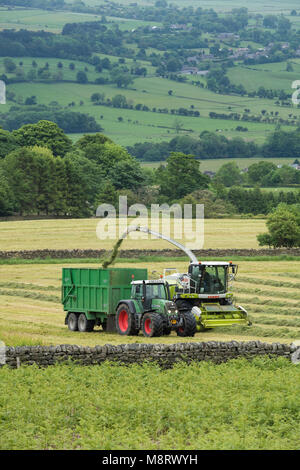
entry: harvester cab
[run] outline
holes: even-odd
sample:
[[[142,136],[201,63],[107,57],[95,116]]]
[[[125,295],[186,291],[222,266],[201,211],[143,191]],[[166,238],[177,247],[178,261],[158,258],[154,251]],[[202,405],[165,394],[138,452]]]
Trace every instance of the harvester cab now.
[[[173,299],[177,306],[179,311],[190,311],[194,314],[197,324],[197,330],[200,331],[220,326],[241,325],[250,325],[247,313],[243,307],[233,305],[233,294],[230,290],[238,270],[238,266],[230,262],[205,261],[203,262],[191,262],[187,273],[175,273],[165,276],[165,280],[170,284],[169,288]]]

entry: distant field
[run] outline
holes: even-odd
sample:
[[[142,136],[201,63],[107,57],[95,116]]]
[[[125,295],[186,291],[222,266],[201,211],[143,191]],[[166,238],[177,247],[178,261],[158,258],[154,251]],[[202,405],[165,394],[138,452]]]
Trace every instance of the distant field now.
[[[266,1],[254,0],[250,4],[245,0],[201,0],[201,8],[205,9],[209,9],[211,8],[219,12],[226,12],[230,11],[234,8],[247,8],[251,13],[274,14],[281,14],[279,13],[289,14],[292,9],[298,10],[299,6],[298,0],[289,0],[283,3],[281,0],[271,0],[267,2]],[[195,8],[199,8],[199,0],[173,0],[172,4],[181,7],[186,7],[191,6]],[[105,4],[105,0],[87,0],[84,2],[88,5],[93,6],[101,4]],[[139,5],[149,6],[155,1],[139,0]],[[128,5],[133,2],[130,0],[119,0],[118,4]],[[71,2],[71,0],[66,1]]]
[[[56,219],[32,221],[14,221],[0,222],[0,250],[6,251],[13,250],[58,249],[112,249],[119,236],[125,231],[124,226],[116,228],[116,237],[113,231],[113,224],[109,230],[110,238],[101,240],[97,238],[96,231],[98,224],[101,223],[99,231],[103,233],[109,229],[98,219]],[[205,219],[204,224],[204,243],[203,248],[207,249],[246,248],[259,248],[256,238],[257,234],[265,231],[265,219]],[[147,234],[135,233],[123,242],[122,249],[157,249],[172,248],[171,244],[163,240],[147,238]],[[196,226],[194,221],[189,220],[186,226],[186,231],[178,241],[184,244],[188,242],[188,236],[193,242]],[[147,220],[137,218],[132,220],[131,224],[151,227],[151,219]],[[152,225],[152,229],[166,234],[166,226],[156,227]],[[201,239],[197,239],[194,249],[202,249]],[[170,236],[174,238],[176,234],[171,220]],[[198,230],[202,228],[198,223]],[[149,217],[152,215],[149,210]]]
[[[91,21],[101,21],[102,16],[101,14],[97,15],[86,13],[82,13],[58,11],[50,11],[39,9],[27,9],[17,8],[6,10],[3,8],[0,9],[0,29],[26,29],[35,31],[43,29],[49,32],[60,33],[66,23],[75,23]],[[118,23],[120,29],[125,30],[130,30],[139,26],[154,25],[158,25],[161,23],[147,21],[126,19],[106,16],[107,21],[110,22]]]
[[[294,159],[285,158],[274,158],[270,159],[254,158],[220,158],[218,159],[207,159],[199,160],[200,164],[200,169],[203,173],[203,171],[212,171],[216,172],[223,165],[231,162],[235,163],[242,169],[246,168],[253,164],[257,163],[260,161],[270,161],[275,164],[289,164],[293,163]],[[165,164],[165,160],[160,162],[142,162],[142,166],[153,168],[158,168],[161,164]],[[269,188],[273,190],[277,190],[277,188]]]
[[[286,119],[290,113],[300,116],[300,110],[291,108],[281,108],[275,105],[272,100],[267,100],[215,94],[207,90],[199,88],[188,83],[184,84],[152,76],[147,78],[137,78],[129,89],[120,89],[113,85],[102,85],[70,83],[66,82],[52,83],[20,83],[8,85],[8,90],[14,92],[17,99],[35,95],[38,103],[48,104],[52,101],[57,101],[64,106],[74,102],[73,111],[84,112],[95,117],[96,121],[104,128],[104,133],[110,137],[117,143],[124,145],[132,145],[136,142],[169,140],[176,135],[175,123],[178,118],[183,126],[181,132],[196,138],[204,130],[221,133],[227,137],[240,137],[260,143],[264,142],[267,135],[274,131],[276,125],[267,123],[242,122],[230,120],[214,119],[208,118],[210,111],[229,114],[231,112],[243,113],[245,108],[251,109],[251,115],[259,115],[264,110],[275,112],[279,111],[281,117]],[[151,108],[156,107],[156,112],[147,112],[134,110],[111,108],[103,106],[94,106],[90,100],[91,95],[96,92],[105,93],[106,98],[111,98],[118,94],[124,95],[128,101],[135,105],[140,103]],[[190,110],[191,106],[200,112],[200,117],[177,116],[170,113],[172,109],[186,108]],[[71,75],[68,67],[69,61],[64,61],[63,70],[65,80]],[[95,73],[92,67],[87,64],[89,80],[95,80]],[[58,71],[57,64],[60,60],[52,59],[50,66],[50,71]],[[236,130],[237,125],[242,125],[248,128],[248,132],[241,133]],[[9,102],[1,107],[2,112],[7,111],[13,103]],[[86,64],[78,63],[76,67],[76,71],[83,69]],[[158,111],[164,108],[169,110],[168,115]],[[29,68],[31,64],[24,60],[24,68]],[[173,90],[173,96],[169,97],[168,90]],[[45,64],[47,60],[39,59],[39,63]],[[289,126],[282,126],[283,129],[294,129]]]
[[[229,69],[228,76],[232,83],[239,84],[243,84],[246,89],[252,91],[256,91],[262,86],[268,89],[279,90],[283,90],[290,94],[294,91],[291,86],[293,81],[299,80],[300,74],[300,59],[292,58],[288,61],[292,64],[294,70],[291,72],[286,72],[287,62],[274,63],[268,64],[261,64],[250,66],[241,65]]]

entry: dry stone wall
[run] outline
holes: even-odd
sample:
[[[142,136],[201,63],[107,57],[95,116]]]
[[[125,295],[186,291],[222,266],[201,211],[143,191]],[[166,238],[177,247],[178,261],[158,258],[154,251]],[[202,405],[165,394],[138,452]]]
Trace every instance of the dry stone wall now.
[[[90,249],[82,250],[77,249],[69,250],[55,250],[46,249],[42,250],[5,251],[0,251],[0,259],[20,258],[23,259],[36,259],[34,258],[45,259],[49,258],[56,259],[66,259],[77,258],[81,259],[86,258],[97,258],[101,259],[109,255],[112,252],[105,250],[94,250]],[[241,256],[245,257],[264,256],[277,256],[281,255],[300,256],[300,249],[293,249],[229,249],[220,249],[192,250],[199,259],[209,257],[222,257]],[[181,257],[186,258],[186,256],[182,250],[163,249],[165,250],[120,250],[118,254],[118,258],[138,258],[142,256],[145,257]]]
[[[300,348],[294,344],[264,343],[257,341],[239,342],[235,341],[225,342],[210,341],[212,342],[200,342],[165,344],[130,344],[97,346],[93,347],[73,345],[6,347],[3,363],[12,368],[17,368],[23,365],[31,365],[36,364],[40,367],[44,367],[67,361],[73,361],[81,365],[98,365],[106,361],[118,363],[125,365],[147,362],[156,362],[163,368],[170,368],[176,363],[180,361],[187,363],[203,361],[211,361],[218,364],[234,359],[243,357],[250,360],[255,357],[264,356],[273,358],[284,357],[295,362],[300,362]]]

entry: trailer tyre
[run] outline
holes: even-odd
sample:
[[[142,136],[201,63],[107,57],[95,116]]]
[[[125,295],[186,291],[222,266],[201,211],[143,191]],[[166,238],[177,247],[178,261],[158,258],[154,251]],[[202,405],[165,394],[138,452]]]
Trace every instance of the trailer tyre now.
[[[67,322],[68,328],[71,331],[78,331],[78,316],[74,313],[72,312],[68,314]]]
[[[83,313],[79,315],[78,322],[78,330],[81,332],[90,332],[93,330],[95,323],[95,321],[93,320],[89,320],[87,319],[85,314]]]
[[[136,325],[135,315],[130,311],[129,307],[125,304],[121,304],[118,308],[116,314],[116,328],[118,333],[122,335],[136,335],[138,334],[139,330]]]
[[[164,326],[163,319],[160,314],[154,313],[147,313],[143,316],[142,323],[142,328],[144,336],[149,337],[155,337],[162,336]]]
[[[195,335],[197,326],[196,324],[196,320],[194,316],[191,311],[186,311],[181,313],[181,315],[183,319],[183,326],[181,327],[177,330],[177,335],[181,337],[185,337],[189,336],[192,337]]]

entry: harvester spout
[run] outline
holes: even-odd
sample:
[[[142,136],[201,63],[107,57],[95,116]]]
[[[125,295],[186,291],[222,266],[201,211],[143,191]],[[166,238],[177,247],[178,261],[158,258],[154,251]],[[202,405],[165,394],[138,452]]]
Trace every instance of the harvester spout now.
[[[146,227],[136,226],[130,226],[126,230],[121,237],[121,239],[122,239],[126,238],[129,233],[134,231],[138,231],[150,234],[158,238],[160,238],[169,242],[185,252],[190,259],[191,263],[198,263],[198,261],[196,257],[193,252],[178,242],[164,235],[157,232],[155,232]]]

